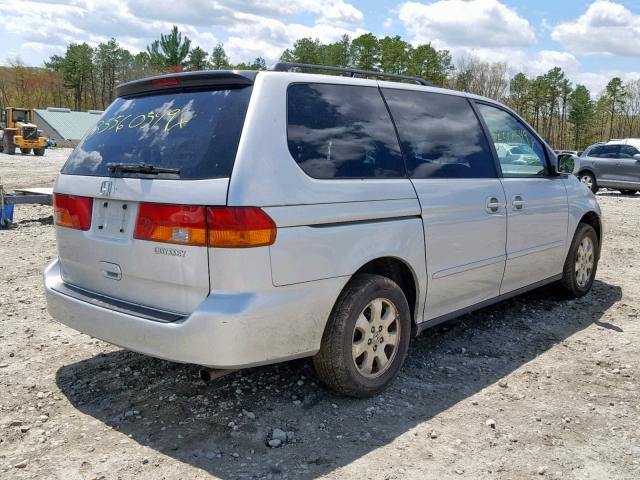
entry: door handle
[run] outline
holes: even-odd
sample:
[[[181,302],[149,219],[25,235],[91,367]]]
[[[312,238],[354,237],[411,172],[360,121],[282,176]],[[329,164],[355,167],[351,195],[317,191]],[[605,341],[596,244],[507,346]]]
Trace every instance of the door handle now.
[[[502,205],[497,197],[487,197],[486,207],[486,211],[489,213],[497,213]]]
[[[101,270],[104,277],[114,280],[118,281],[122,279],[122,274],[120,266],[114,263],[102,261],[100,261],[99,266]]]
[[[512,199],[512,206],[513,210],[521,210],[524,208],[525,204],[526,203],[521,195],[514,195]]]

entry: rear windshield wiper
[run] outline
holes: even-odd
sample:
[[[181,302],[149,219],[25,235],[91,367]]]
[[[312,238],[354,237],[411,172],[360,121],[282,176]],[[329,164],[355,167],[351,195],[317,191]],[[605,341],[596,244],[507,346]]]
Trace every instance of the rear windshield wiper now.
[[[170,174],[180,174],[180,169],[174,168],[170,168],[156,167],[150,164],[140,163],[108,163],[107,166],[108,171],[116,173],[124,173],[128,172],[133,173],[138,173],[151,174],[153,175],[165,173]]]

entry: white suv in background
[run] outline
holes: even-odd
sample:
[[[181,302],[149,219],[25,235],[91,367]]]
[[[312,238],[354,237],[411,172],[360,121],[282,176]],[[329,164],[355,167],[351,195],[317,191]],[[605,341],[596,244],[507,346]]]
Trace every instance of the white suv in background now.
[[[319,378],[339,393],[362,397],[380,393],[400,371],[411,337],[440,322],[551,282],[568,295],[578,297],[588,293],[595,276],[602,238],[601,212],[593,194],[573,176],[558,172],[555,155],[534,130],[509,109],[487,98],[428,86],[420,79],[344,69],[345,76],[290,72],[301,65],[279,64],[273,72],[189,72],[139,80],[118,86],[116,100],[68,159],[55,184],[54,210],[59,256],[44,273],[49,312],[60,322],[113,344],[161,358],[225,369],[247,367],[313,355]],[[526,157],[509,153],[519,144]]]

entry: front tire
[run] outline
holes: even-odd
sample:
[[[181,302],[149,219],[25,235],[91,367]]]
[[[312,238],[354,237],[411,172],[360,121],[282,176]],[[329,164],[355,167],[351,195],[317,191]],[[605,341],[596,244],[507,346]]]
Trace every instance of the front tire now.
[[[581,182],[587,186],[595,195],[599,189],[595,177],[592,173],[588,172],[581,172],[578,176]]]
[[[30,154],[32,150],[31,148],[20,148],[21,153],[24,154]]]
[[[407,354],[411,331],[411,314],[405,295],[397,284],[384,276],[369,274],[359,274],[351,280],[340,295],[333,309],[323,335],[320,351],[313,358],[316,371],[321,380],[332,390],[345,395],[360,398],[365,398],[378,394],[388,387],[397,376]]]
[[[44,156],[45,152],[45,147],[41,147],[43,148],[38,148],[34,149],[34,154],[37,156]]]
[[[584,223],[580,223],[577,228],[570,248],[566,259],[563,271],[563,277],[560,282],[562,288],[569,298],[578,298],[587,294],[591,288],[596,274],[600,249],[597,234],[592,226]]]

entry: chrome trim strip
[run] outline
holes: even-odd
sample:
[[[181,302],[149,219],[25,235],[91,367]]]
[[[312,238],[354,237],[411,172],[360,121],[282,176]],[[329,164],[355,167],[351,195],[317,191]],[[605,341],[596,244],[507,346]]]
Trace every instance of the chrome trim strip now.
[[[514,252],[507,253],[507,260],[509,260],[532,254],[537,253],[551,249],[565,246],[565,241],[563,240],[556,241],[526,249]]]
[[[475,269],[480,268],[502,262],[507,259],[507,255],[502,255],[494,257],[450,268],[442,270],[435,272],[432,276],[433,279],[437,279],[442,278],[464,272]]]

